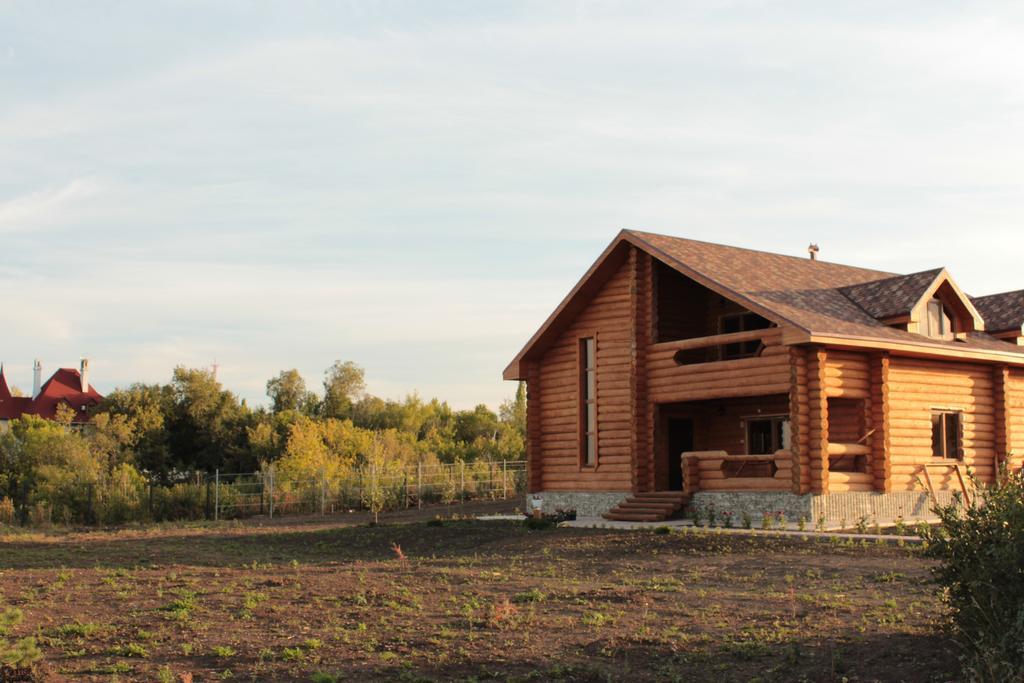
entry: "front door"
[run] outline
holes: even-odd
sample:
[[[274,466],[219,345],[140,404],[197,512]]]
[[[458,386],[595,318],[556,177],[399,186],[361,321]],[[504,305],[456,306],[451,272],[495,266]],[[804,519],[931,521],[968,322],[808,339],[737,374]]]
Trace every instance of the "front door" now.
[[[693,450],[694,423],[692,419],[686,418],[670,418],[668,422],[668,458],[669,490],[683,490],[683,474],[681,458],[681,453]]]

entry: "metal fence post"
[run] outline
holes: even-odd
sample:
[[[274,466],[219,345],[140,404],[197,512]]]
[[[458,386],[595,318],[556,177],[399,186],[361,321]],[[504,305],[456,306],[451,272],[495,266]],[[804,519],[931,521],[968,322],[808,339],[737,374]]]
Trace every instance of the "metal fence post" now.
[[[219,483],[220,479],[219,474],[219,468],[215,470],[214,502],[214,521],[219,521]]]
[[[504,458],[502,461],[502,479],[503,499],[508,499],[507,484],[507,462]]]
[[[269,477],[269,499],[268,501],[269,517],[272,520],[274,511],[274,484],[275,486],[274,467],[271,466],[268,473]]]
[[[322,517],[325,516],[326,492],[326,479],[325,474],[323,470],[321,470],[320,475],[320,513]]]
[[[203,477],[205,481],[206,499],[204,509],[204,517],[208,520],[211,516],[211,482],[207,474],[203,473]]]
[[[417,461],[417,505],[418,509],[422,507],[422,461]]]
[[[465,495],[465,472],[464,461],[460,459],[459,461],[460,483],[460,505],[464,503]]]

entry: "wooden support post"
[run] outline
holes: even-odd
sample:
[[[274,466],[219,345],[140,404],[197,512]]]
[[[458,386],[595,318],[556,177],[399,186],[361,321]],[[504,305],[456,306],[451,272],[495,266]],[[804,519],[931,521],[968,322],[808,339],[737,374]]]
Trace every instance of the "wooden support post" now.
[[[654,289],[653,262],[650,255],[632,246],[629,261],[631,278],[630,359],[629,396],[631,421],[630,448],[633,492],[653,490],[667,483],[667,462],[661,462],[662,458],[656,458],[651,436],[651,425],[652,411],[648,397],[647,358],[648,349],[653,340],[653,321],[655,310],[653,295]]]
[[[220,480],[219,473],[219,469],[215,469],[215,482],[214,505],[214,521],[219,521],[219,484]]]
[[[829,461],[828,449],[829,435],[828,398],[826,390],[825,372],[827,361],[827,352],[823,347],[811,351],[808,366],[809,430],[809,448],[810,492],[824,495],[828,493]]]
[[[320,513],[321,517],[324,517],[326,513],[326,476],[323,470],[321,470],[319,479],[320,489]]]
[[[275,504],[275,492],[274,471],[274,467],[272,464],[268,470],[269,478],[269,500],[268,502],[269,518],[273,519]]]
[[[417,461],[417,481],[416,485],[417,493],[417,505],[418,509],[422,507],[422,461]]]
[[[873,432],[869,442],[872,447],[871,470],[874,476],[874,490],[880,492],[888,492],[892,490],[891,476],[890,409],[890,357],[885,353],[870,356],[869,389],[871,400],[871,428]]]
[[[806,494],[810,489],[809,447],[810,443],[809,433],[810,421],[807,382],[807,364],[804,350],[793,346],[790,350],[790,416],[792,464],[792,491],[796,494]]]
[[[1010,393],[1010,370],[1008,366],[998,366],[993,369],[993,388],[995,467],[994,476],[998,478],[1004,464],[1010,467],[1009,456],[1013,444],[1011,414],[1012,399]]]

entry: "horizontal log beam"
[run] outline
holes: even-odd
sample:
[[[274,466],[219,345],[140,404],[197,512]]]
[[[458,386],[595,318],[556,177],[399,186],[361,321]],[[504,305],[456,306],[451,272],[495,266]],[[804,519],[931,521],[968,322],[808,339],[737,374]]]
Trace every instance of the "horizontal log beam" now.
[[[694,350],[716,346],[750,341],[761,340],[778,336],[779,328],[766,328],[764,329],[722,334],[658,343],[650,346],[651,352],[666,351],[681,351]]]

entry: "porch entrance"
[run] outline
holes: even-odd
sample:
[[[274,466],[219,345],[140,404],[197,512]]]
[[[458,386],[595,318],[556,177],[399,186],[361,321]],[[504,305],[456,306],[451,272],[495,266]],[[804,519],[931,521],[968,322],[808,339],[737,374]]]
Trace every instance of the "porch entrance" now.
[[[679,454],[694,450],[694,422],[692,418],[670,418],[667,425],[668,431],[668,490],[675,491],[683,491],[683,475],[682,462]]]

